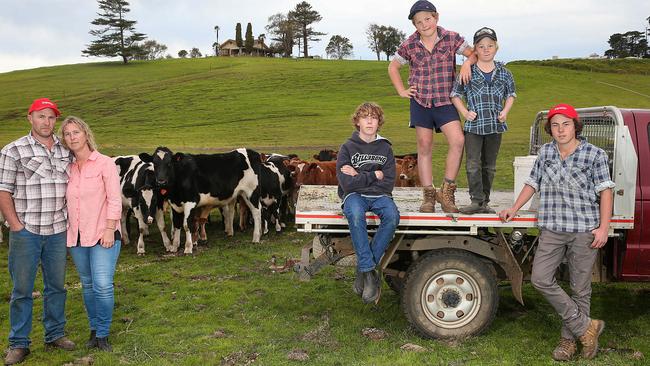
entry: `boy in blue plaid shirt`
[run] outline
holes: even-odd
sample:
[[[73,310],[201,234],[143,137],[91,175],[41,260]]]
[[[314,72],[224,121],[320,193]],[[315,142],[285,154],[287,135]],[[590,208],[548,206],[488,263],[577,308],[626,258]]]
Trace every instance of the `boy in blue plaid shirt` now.
[[[539,242],[534,258],[531,283],[553,306],[562,319],[561,340],[551,355],[555,360],[564,361],[571,359],[577,351],[576,339],[581,340],[583,358],[591,359],[596,356],[598,349],[598,339],[604,328],[604,321],[590,318],[591,274],[599,248],[603,247],[607,242],[613,203],[612,189],[614,185],[610,177],[607,155],[603,150],[589,143],[579,135],[583,127],[574,108],[566,104],[559,104],[549,111],[545,129],[555,140],[541,147],[529,178],[513,206],[498,213],[502,220],[509,221],[537,190],[540,194],[540,204],[538,216],[538,225],[540,229]],[[556,269],[565,258],[567,260],[572,296],[568,295],[558,284],[555,278]]]
[[[465,138],[466,168],[471,204],[458,209],[463,214],[487,213],[495,213],[489,206],[491,186],[496,172],[496,161],[501,142],[502,134],[507,130],[506,119],[516,97],[514,80],[511,73],[506,69],[502,63],[495,62],[494,58],[498,49],[497,36],[492,28],[483,27],[474,34],[474,48],[478,56],[478,62],[471,67],[471,79],[466,85],[456,82],[450,95],[452,103],[465,120],[464,129]],[[467,107],[462,103],[461,96],[467,100]]]

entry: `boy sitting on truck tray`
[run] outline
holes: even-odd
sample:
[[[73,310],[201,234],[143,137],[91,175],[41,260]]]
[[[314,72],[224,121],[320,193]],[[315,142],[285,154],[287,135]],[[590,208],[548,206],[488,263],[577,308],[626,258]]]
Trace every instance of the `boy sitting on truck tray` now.
[[[458,111],[464,118],[466,168],[471,204],[460,208],[460,212],[465,214],[486,213],[496,212],[489,207],[490,193],[496,170],[496,162],[503,134],[507,129],[506,119],[516,97],[514,80],[511,73],[499,62],[495,62],[494,58],[498,49],[496,32],[490,28],[484,27],[475,32],[473,39],[475,50],[478,56],[478,62],[471,67],[471,79],[466,85],[456,82],[451,93],[451,100]],[[467,109],[463,103],[462,96],[467,102]]]
[[[583,126],[575,109],[568,104],[559,104],[549,110],[545,131],[553,137],[553,141],[541,147],[530,175],[513,206],[498,213],[502,220],[509,221],[524,204],[538,191],[540,195],[538,222],[540,230],[538,248],[535,252],[531,280],[533,285],[555,309],[562,319],[561,340],[552,353],[553,359],[560,361],[570,360],[577,351],[576,337],[582,345],[582,358],[593,359],[598,351],[598,339],[604,328],[604,321],[590,318],[591,282],[592,271],[599,249],[607,243],[610,220],[612,213],[614,184],[610,178],[607,154],[601,149],[591,144],[579,136]],[[570,277],[571,297],[559,286],[555,278],[556,269],[566,257]]]
[[[352,122],[356,129],[348,140],[339,149],[336,166],[338,184],[338,195],[343,201],[343,212],[348,221],[350,233],[357,258],[357,269],[352,291],[361,296],[364,303],[376,303],[380,296],[381,276],[376,267],[393,237],[400,218],[398,210],[392,198],[392,193],[396,176],[395,160],[390,142],[377,133],[384,122],[384,114],[380,106],[374,103],[367,102],[358,106],[352,117]],[[369,210],[379,217],[380,224],[373,238],[369,242],[366,219],[366,214]]]

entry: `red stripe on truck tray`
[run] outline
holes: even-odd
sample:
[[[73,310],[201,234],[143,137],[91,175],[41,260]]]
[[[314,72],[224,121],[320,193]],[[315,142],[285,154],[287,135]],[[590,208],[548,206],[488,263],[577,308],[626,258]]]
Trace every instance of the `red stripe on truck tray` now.
[[[447,216],[400,216],[400,220],[414,220],[449,221],[453,220],[462,221],[490,221],[501,222],[500,218],[496,216],[483,217],[479,216],[457,216],[453,217]],[[344,215],[324,214],[296,214],[295,218],[312,219],[344,219]],[[516,217],[511,220],[511,222],[537,222],[537,217]],[[611,223],[619,223],[630,224],[634,223],[634,219],[612,219]],[[379,219],[379,217],[375,215],[367,215],[367,219]]]

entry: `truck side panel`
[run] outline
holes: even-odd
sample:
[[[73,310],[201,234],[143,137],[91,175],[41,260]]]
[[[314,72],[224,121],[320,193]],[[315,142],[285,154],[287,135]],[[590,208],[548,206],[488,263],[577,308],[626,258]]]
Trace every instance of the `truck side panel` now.
[[[638,161],[638,171],[636,193],[634,229],[629,231],[627,237],[624,257],[622,259],[620,268],[616,268],[615,272],[621,279],[630,280],[650,280],[650,175],[648,171],[650,164],[650,111],[627,110],[623,112],[625,123],[629,129],[636,146]]]

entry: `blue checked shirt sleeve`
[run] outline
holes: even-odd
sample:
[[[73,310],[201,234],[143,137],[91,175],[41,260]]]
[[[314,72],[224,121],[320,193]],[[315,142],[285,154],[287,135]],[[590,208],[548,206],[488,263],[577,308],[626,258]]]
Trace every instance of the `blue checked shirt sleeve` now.
[[[514,79],[510,71],[506,69],[506,79],[507,79],[505,91],[505,98],[512,97],[510,96],[517,98],[515,84]]]
[[[459,79],[457,79],[454,83],[454,85],[451,93],[450,94],[450,98],[457,97],[466,97],[465,86],[461,84]]]
[[[611,180],[609,172],[609,168],[607,155],[603,151],[599,151],[593,165],[593,174],[595,193],[598,194],[602,191],[606,189],[615,187],[615,183]]]
[[[525,182],[525,184],[530,186],[537,192],[539,191],[540,183],[541,183],[542,163],[544,160],[540,153],[536,159],[530,174],[528,178]]]
[[[7,150],[3,150],[0,154],[0,191],[5,191],[13,194],[15,189],[16,176],[17,172],[17,165],[16,161],[13,157],[9,156]]]

